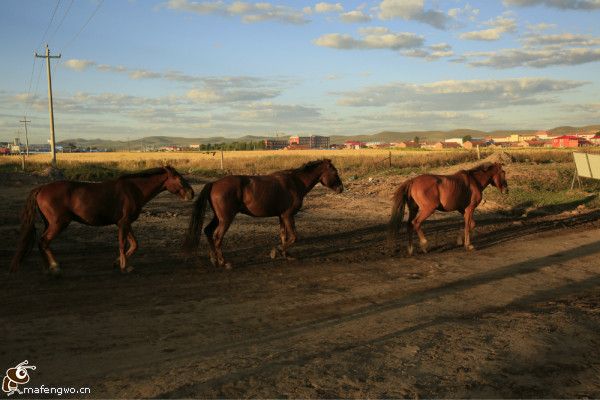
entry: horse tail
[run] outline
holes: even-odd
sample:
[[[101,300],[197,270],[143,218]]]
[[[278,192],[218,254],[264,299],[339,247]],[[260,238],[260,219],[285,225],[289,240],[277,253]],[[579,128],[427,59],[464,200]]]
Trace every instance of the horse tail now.
[[[10,268],[10,272],[16,272],[19,268],[21,263],[31,250],[35,242],[36,235],[35,224],[35,216],[38,209],[37,196],[42,187],[39,187],[32,190],[27,198],[26,203],[22,211],[21,218],[20,238],[19,238],[17,250],[11,262]]]
[[[212,182],[208,182],[203,188],[194,204],[194,208],[184,240],[184,251],[191,252],[195,250],[199,247],[201,230],[202,229],[207,203],[209,199],[212,187]]]
[[[412,180],[408,180],[401,185],[396,191],[393,197],[392,215],[389,224],[388,228],[389,232],[389,239],[394,243],[398,236],[400,230],[404,215],[406,204],[409,197],[409,193],[412,182]]]

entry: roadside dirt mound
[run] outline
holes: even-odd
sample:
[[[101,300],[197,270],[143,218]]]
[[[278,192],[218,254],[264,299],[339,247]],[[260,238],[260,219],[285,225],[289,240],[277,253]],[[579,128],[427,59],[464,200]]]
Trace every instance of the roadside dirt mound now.
[[[489,156],[484,159],[483,162],[490,162],[494,163],[497,162],[503,164],[509,164],[513,162],[513,159],[511,155],[505,152],[501,151],[502,152],[495,152],[493,153]]]
[[[38,173],[34,173],[34,175],[38,175],[38,176],[50,178],[52,180],[60,180],[65,179],[64,171],[61,169],[50,166]]]

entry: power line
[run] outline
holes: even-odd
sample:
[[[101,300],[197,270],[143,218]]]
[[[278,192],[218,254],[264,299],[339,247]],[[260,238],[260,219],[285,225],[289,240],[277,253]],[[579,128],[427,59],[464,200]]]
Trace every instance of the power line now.
[[[68,47],[70,47],[83,31],[95,15],[100,8],[104,1],[105,0],[99,0],[98,4],[90,16],[81,28],[62,49],[63,53]]]
[[[59,30],[63,23],[73,4],[74,0],[71,0],[68,6],[59,23],[55,29],[50,37],[49,36],[48,42],[51,42]]]
[[[34,73],[36,61],[37,57],[34,57],[33,60],[31,72],[28,85],[27,96],[25,102],[25,111],[26,113],[28,109],[28,105],[30,101],[31,90],[32,86]]]
[[[33,95],[28,100],[28,102],[26,110],[26,114],[28,113],[34,102],[36,98],[38,93],[38,89],[41,77],[41,75],[43,68],[43,63],[38,64],[40,65],[37,79]]]
[[[41,47],[48,32],[50,27],[51,27],[53,21],[58,8],[60,8],[59,7],[61,0],[57,0],[57,3],[54,9],[49,23],[47,27],[37,48],[39,48]]]

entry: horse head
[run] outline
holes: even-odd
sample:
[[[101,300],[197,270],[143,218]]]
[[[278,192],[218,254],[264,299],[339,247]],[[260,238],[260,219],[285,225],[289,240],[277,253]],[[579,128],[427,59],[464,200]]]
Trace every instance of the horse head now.
[[[191,200],[194,196],[194,192],[192,188],[182,175],[179,174],[174,168],[170,166],[163,167],[167,173],[167,179],[164,184],[164,187],[171,193],[176,194],[180,197],[185,200]]]
[[[488,170],[491,174],[490,182],[493,186],[497,187],[500,192],[503,193],[508,194],[508,185],[506,179],[505,172],[502,167],[504,166],[499,163],[492,163],[488,168]]]
[[[325,159],[321,162],[324,167],[321,173],[320,180],[322,185],[331,189],[340,194],[343,190],[343,184],[338,174],[337,170],[333,164],[330,159]]]

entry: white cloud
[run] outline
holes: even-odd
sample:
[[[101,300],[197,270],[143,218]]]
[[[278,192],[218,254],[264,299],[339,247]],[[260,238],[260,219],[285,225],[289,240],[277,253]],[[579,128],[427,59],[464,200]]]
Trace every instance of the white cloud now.
[[[360,107],[382,107],[397,104],[401,104],[405,109],[422,110],[432,110],[457,111],[467,109],[489,109],[502,108],[514,105],[529,105],[555,102],[554,94],[582,87],[586,82],[543,78],[515,78],[502,80],[457,80],[439,81],[425,84],[393,83],[385,85],[366,87],[358,91],[335,93],[341,96],[338,101],[338,105]]]
[[[483,24],[491,26],[491,28],[482,30],[466,32],[461,34],[460,38],[464,40],[471,40],[494,41],[499,40],[504,33],[512,33],[516,31],[516,21],[512,18],[507,18],[503,16],[500,16],[496,18],[488,21]]]
[[[162,5],[168,9],[186,12],[190,12],[203,15],[206,14],[214,14],[226,16],[239,16],[245,23],[253,23],[271,20],[285,23],[298,24],[303,24],[309,22],[305,16],[306,12],[300,11],[287,6],[276,5],[266,2],[259,2],[253,3],[241,1],[235,1],[232,3],[227,3],[221,0],[212,2],[196,2],[188,0],[170,0]]]
[[[545,35],[539,34],[529,34],[524,36],[521,40],[524,46],[534,47],[535,46],[554,46],[558,45],[563,46],[578,46],[587,47],[600,46],[600,37],[595,37],[591,35],[565,33],[560,34],[549,34]]]
[[[445,29],[452,18],[443,12],[438,10],[424,10],[424,0],[382,0],[379,6],[379,17],[385,20],[399,18],[406,20],[412,20],[425,23],[440,29]]]
[[[561,9],[565,10],[569,9],[574,10],[591,10],[600,9],[600,0],[504,0],[504,4],[508,6],[518,6],[523,7],[528,6],[543,5],[548,7]]]
[[[471,65],[477,67],[486,67],[502,69],[517,67],[545,68],[552,66],[568,66],[600,61],[600,37],[587,34],[559,33],[555,34],[547,34],[536,31],[529,31],[518,40],[522,43],[523,48],[507,48],[491,51],[480,51],[466,52],[452,61]]]
[[[452,48],[449,44],[445,43],[439,43],[420,48],[407,50],[402,52],[403,55],[410,57],[423,58],[429,61],[433,61],[441,58],[448,57],[454,55]]]
[[[580,48],[569,48],[561,49],[550,48],[546,49],[504,49],[493,52],[476,52],[466,53],[464,59],[458,59],[459,62],[468,62],[469,65],[479,67],[490,67],[502,69],[523,66],[538,68],[542,68],[559,65],[576,65],[598,61],[600,61],[600,49]]]
[[[87,60],[75,59],[70,59],[66,61],[65,60],[64,65],[65,67],[78,71],[82,71],[87,69],[88,68],[96,65],[96,63],[92,61]]]
[[[557,26],[556,24],[544,23],[540,23],[536,24],[531,24],[527,25],[527,29],[531,32],[538,32],[545,31],[547,30],[556,28]]]
[[[336,3],[318,2],[314,7],[315,12],[320,13],[343,12],[344,9],[341,3]]]
[[[356,39],[349,35],[336,33],[322,35],[313,42],[318,46],[329,47],[339,49],[389,49],[394,50],[414,48],[422,46],[424,39],[422,36],[406,32],[393,33],[389,29],[382,27],[372,27],[359,29],[360,38]]]
[[[363,12],[362,10],[355,10],[340,14],[340,18],[343,22],[350,23],[354,23],[367,22],[371,21],[371,17]]]

